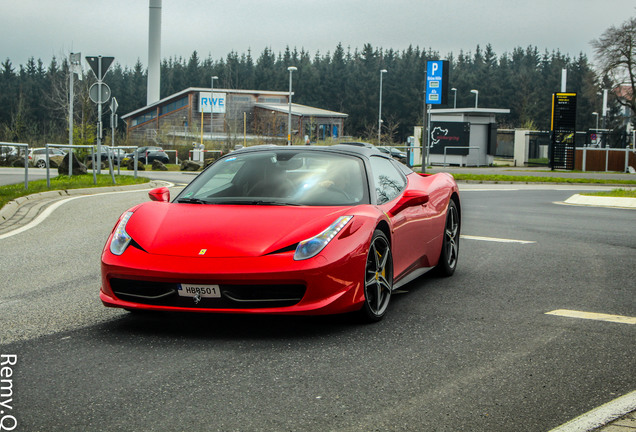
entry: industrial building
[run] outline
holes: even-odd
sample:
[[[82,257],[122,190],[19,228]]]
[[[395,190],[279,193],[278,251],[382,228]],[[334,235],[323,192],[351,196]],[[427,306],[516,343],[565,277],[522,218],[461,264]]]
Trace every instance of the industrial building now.
[[[128,136],[134,140],[157,140],[158,136],[174,139],[181,137],[191,137],[192,141],[223,142],[229,138],[250,140],[259,139],[286,140],[289,109],[289,93],[277,91],[214,89],[211,96],[211,88],[195,88],[191,87],[122,116],[122,120],[126,121]],[[292,140],[305,142],[306,138],[313,142],[331,138],[337,138],[343,135],[344,121],[349,115],[342,113],[291,103],[291,118]]]

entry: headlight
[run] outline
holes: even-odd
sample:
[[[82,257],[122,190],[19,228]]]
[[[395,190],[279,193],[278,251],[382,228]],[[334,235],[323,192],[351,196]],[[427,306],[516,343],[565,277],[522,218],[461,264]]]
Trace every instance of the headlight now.
[[[121,219],[116,228],[113,235],[110,246],[110,251],[115,255],[121,255],[125,251],[127,247],[130,243],[132,239],[128,234],[125,229],[127,223],[131,216],[132,216],[133,212],[126,212]]]
[[[327,245],[346,225],[354,216],[341,216],[325,230],[316,236],[300,242],[297,247],[294,256],[294,260],[302,260],[312,258],[322,251]]]

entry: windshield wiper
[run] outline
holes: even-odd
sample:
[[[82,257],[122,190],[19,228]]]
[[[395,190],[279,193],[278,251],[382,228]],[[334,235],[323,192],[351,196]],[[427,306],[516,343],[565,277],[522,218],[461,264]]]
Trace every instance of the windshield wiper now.
[[[258,200],[250,202],[250,204],[255,205],[264,205],[283,206],[298,206],[301,204],[294,203],[277,201],[265,200]]]
[[[210,202],[211,204],[232,205],[261,205],[284,206],[298,206],[301,204],[294,203],[277,201],[273,200],[266,200],[244,199],[233,199],[229,200],[222,200]]]
[[[210,202],[196,198],[181,198],[177,200],[178,203],[182,203],[201,204],[209,204]]]

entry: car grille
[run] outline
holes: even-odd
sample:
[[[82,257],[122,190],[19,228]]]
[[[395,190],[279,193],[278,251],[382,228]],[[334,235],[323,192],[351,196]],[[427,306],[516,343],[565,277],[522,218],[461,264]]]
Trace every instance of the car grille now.
[[[220,284],[221,298],[203,298],[196,305],[191,297],[182,297],[177,294],[179,283],[160,282],[114,278],[109,281],[114,294],[121,300],[151,305],[194,308],[241,309],[267,308],[292,306],[301,301],[307,288],[301,284]]]

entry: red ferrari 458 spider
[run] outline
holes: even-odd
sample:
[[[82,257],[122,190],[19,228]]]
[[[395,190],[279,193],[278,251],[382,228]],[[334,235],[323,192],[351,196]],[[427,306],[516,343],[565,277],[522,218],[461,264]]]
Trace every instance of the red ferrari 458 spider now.
[[[433,268],[443,275],[453,275],[457,264],[461,217],[458,188],[453,178],[445,173],[430,175],[416,173],[376,149],[341,144],[329,147],[263,146],[245,148],[222,157],[201,173],[171,201],[168,188],[158,188],[149,193],[152,201],[137,205],[124,213],[117,222],[103,249],[101,299],[106,306],[148,310],[275,314],[331,314],[358,311],[366,321],[378,321],[384,317],[394,290]]]

